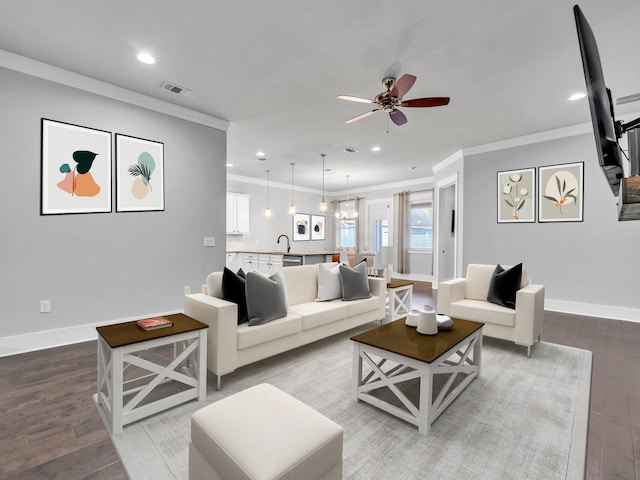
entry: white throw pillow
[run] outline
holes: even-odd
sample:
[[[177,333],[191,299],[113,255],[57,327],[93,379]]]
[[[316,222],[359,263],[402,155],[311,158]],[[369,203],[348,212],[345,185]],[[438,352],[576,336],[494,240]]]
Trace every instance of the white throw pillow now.
[[[316,301],[326,301],[336,299],[342,297],[342,287],[339,266],[339,264],[332,268],[330,268],[323,264],[318,264],[318,292]]]

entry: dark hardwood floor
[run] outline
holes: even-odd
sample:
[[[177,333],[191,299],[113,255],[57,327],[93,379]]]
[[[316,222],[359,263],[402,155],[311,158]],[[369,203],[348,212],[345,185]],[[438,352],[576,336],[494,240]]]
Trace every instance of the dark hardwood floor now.
[[[96,386],[96,342],[79,344],[0,358],[0,423],[2,434],[0,441],[0,480],[29,480],[50,479],[73,480],[125,480],[126,476],[91,398]],[[587,460],[587,480],[640,480],[640,323],[634,323],[550,312],[546,312],[542,340],[587,349],[594,352]],[[429,283],[414,282],[413,305],[417,308],[427,303],[435,304],[435,296]],[[531,355],[535,361],[535,346]]]
[[[586,475],[586,480],[640,480],[640,323],[629,322],[545,311],[542,341],[570,346],[593,351],[592,377]],[[429,283],[414,282],[412,303],[416,309],[427,303],[435,305],[436,296]],[[531,357],[535,360],[535,345]]]

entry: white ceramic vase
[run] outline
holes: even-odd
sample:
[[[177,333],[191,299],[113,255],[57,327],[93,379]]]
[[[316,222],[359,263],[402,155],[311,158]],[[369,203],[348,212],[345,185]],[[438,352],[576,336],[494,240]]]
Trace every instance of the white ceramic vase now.
[[[436,313],[430,305],[425,305],[425,307],[419,312],[417,326],[417,331],[422,334],[429,335],[434,335],[438,333],[437,317]]]

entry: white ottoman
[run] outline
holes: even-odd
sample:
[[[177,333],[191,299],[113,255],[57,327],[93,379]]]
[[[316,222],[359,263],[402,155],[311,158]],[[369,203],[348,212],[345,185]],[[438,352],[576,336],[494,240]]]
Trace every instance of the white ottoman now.
[[[280,479],[295,480],[342,479],[343,428],[297,399],[269,384],[259,384],[200,409],[191,416],[191,439],[189,447],[189,480],[271,480]]]

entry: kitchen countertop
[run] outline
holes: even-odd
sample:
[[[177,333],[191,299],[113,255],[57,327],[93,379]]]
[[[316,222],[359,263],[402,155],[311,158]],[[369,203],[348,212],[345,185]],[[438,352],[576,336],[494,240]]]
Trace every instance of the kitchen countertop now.
[[[245,253],[268,254],[277,254],[297,256],[305,256],[326,255],[330,255],[337,254],[340,252],[322,251],[295,251],[293,250],[288,252],[281,250],[260,250],[254,249],[250,250],[227,250],[227,253]]]

